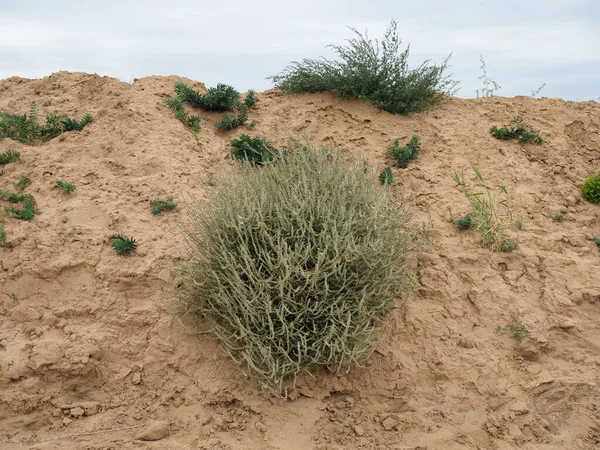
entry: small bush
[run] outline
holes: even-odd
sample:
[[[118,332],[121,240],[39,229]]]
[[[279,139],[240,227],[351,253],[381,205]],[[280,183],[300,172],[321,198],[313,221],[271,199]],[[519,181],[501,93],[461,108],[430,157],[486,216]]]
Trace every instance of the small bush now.
[[[585,200],[591,203],[600,203],[600,173],[599,175],[593,176],[586,179],[580,189],[582,195]]]
[[[216,87],[208,89],[202,99],[202,103],[201,107],[206,110],[220,112],[230,111],[236,108],[238,105],[239,92],[229,85],[219,83]]]
[[[191,106],[201,108],[202,104],[203,96],[198,92],[192,89],[182,82],[176,82],[175,85],[175,91],[178,98],[183,102],[187,103]]]
[[[251,138],[250,136],[243,134],[237,139],[231,140],[232,153],[239,161],[243,162],[247,161],[253,164],[263,165],[267,162],[272,161],[277,152],[274,148],[269,145],[265,140],[257,136]]]
[[[393,183],[393,174],[391,168],[392,167],[387,167],[380,173],[379,178],[379,180],[382,185],[392,185]]]
[[[11,216],[21,220],[29,221],[33,219],[35,215],[35,210],[33,197],[28,194],[16,194],[3,191],[0,191],[0,197],[14,204],[22,203],[24,208],[20,209],[15,206],[10,206],[5,208],[5,211]]]
[[[4,152],[0,153],[0,165],[5,165],[16,161],[20,159],[20,153],[16,151],[11,150]]]
[[[4,247],[6,244],[6,233],[3,224],[0,224],[0,246]]]
[[[510,311],[511,321],[504,327],[497,326],[496,331],[500,336],[508,332],[519,342],[520,342],[530,334],[526,326],[521,319],[518,312]]]
[[[455,223],[456,223],[456,225],[459,230],[466,230],[471,228],[473,223],[473,222],[472,218],[470,214],[468,214],[462,218],[457,219]]]
[[[249,90],[246,94],[243,104],[249,109],[254,108],[256,104],[257,100],[255,91],[253,90]]]
[[[261,169],[251,166],[242,167],[241,175],[225,176],[217,186],[208,192],[207,199],[192,206],[188,231],[189,257],[180,274],[180,296],[188,312],[199,319],[198,326],[208,326],[220,339],[229,355],[266,386],[280,389],[286,380],[293,380],[298,373],[323,367],[337,369],[361,364],[371,355],[380,338],[380,330],[400,295],[408,290],[412,282],[406,257],[413,249],[415,240],[409,225],[409,210],[403,198],[379,187],[371,169],[365,172],[361,164],[349,164],[338,155],[304,145],[296,151],[292,149]]]
[[[382,42],[374,40],[352,28],[355,37],[348,40],[348,46],[329,45],[342,61],[322,59],[305,59],[300,62],[293,62],[280,73],[270,78],[277,87],[290,94],[329,91],[341,96],[359,98],[368,101],[378,108],[396,114],[409,114],[426,110],[437,104],[446,96],[456,91],[459,82],[451,80],[447,74],[448,68],[448,58],[441,65],[430,65],[427,61],[412,70],[408,68],[409,47],[401,51],[402,42],[397,32],[397,23],[392,20],[386,31]]]
[[[452,177],[461,189],[467,198],[473,210],[470,215],[476,227],[476,229],[481,235],[481,241],[484,246],[490,248],[495,251],[509,251],[508,248],[514,249],[509,245],[505,245],[507,241],[505,236],[506,224],[512,220],[512,213],[507,191],[506,187],[501,185],[497,186],[497,190],[493,190],[487,187],[481,172],[478,168],[472,167],[478,180],[476,186],[484,190],[478,192],[474,192],[467,187],[463,176],[454,171]]]
[[[22,191],[23,191],[32,183],[30,178],[24,174],[20,174],[18,181],[13,183],[13,185],[17,190]]]
[[[195,136],[201,131],[201,125],[202,117],[197,115],[191,115],[186,112],[181,98],[176,97],[165,100],[165,105],[174,111],[174,114],[176,118],[192,131]]]
[[[110,235],[109,240],[110,240],[112,249],[119,255],[125,256],[131,253],[136,250],[137,246],[135,239],[125,236],[121,234]]]
[[[65,193],[70,194],[76,191],[76,189],[77,189],[75,185],[71,183],[61,181],[57,181],[55,185]]]
[[[408,144],[403,147],[400,147],[400,143],[398,139],[395,140],[392,146],[388,151],[390,157],[396,161],[396,166],[400,168],[407,168],[408,162],[418,157],[420,146],[420,137],[416,136],[413,136]]]
[[[595,237],[595,241],[596,245],[600,247],[600,237],[596,238]]]
[[[529,129],[524,125],[523,121],[520,117],[516,117],[511,121],[514,125],[509,128],[506,127],[498,128],[494,126],[489,129],[492,136],[498,139],[503,140],[519,139],[519,144],[523,144],[532,143],[540,145],[547,141],[537,132],[530,128]]]
[[[222,131],[228,131],[236,128],[239,126],[246,124],[248,117],[248,109],[246,105],[241,105],[238,115],[235,117],[228,113],[225,113],[221,121],[217,122],[216,125],[217,128]]]
[[[177,206],[173,199],[174,197],[170,196],[165,199],[160,199],[158,198],[151,201],[152,206],[151,211],[152,215],[157,215],[161,213],[165,210],[174,210]]]

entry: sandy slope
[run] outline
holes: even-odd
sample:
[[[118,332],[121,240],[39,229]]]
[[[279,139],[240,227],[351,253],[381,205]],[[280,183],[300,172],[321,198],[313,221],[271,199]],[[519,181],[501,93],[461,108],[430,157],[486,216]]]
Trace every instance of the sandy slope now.
[[[232,366],[211,336],[196,336],[173,314],[177,307],[169,293],[169,269],[181,259],[182,238],[177,225],[186,215],[185,200],[191,194],[199,196],[217,171],[234,169],[228,141],[248,129],[219,134],[213,124],[221,115],[202,113],[206,120],[198,143],[162,104],[178,77],[148,77],[127,85],[111,78],[61,72],[40,80],[8,79],[0,82],[0,111],[25,112],[32,101],[39,105],[41,113],[93,114],[96,120],[81,133],[67,133],[42,146],[28,147],[9,140],[0,141],[0,151],[20,150],[22,161],[4,166],[0,189],[9,189],[20,173],[29,174],[38,214],[31,223],[4,218],[9,247],[0,249],[0,449],[423,449],[592,449],[600,440],[600,251],[591,239],[600,235],[600,207],[583,202],[577,190],[584,178],[600,171],[600,104],[520,97],[471,100],[451,99],[433,112],[407,117],[391,116],[359,101],[344,101],[329,95],[279,96],[274,90],[259,94],[258,108],[250,113],[258,127],[250,131],[276,141],[288,135],[305,135],[320,143],[337,145],[382,167],[392,139],[422,136],[422,156],[406,170],[393,169],[397,181],[417,193],[417,220],[432,222],[434,246],[418,260],[418,291],[392,319],[388,337],[363,370],[301,378],[295,402],[263,395]],[[490,182],[507,185],[524,230],[510,233],[520,246],[511,254],[494,254],[480,246],[474,232],[458,233],[450,219],[468,212],[466,201],[451,179],[452,170],[468,169],[471,162],[479,166]],[[547,145],[523,147],[489,137],[488,127],[508,122],[516,114],[549,137]],[[63,436],[145,425],[151,418],[170,422],[170,436],[154,443],[133,440],[141,428],[59,438]],[[135,255],[125,259],[112,253],[105,236],[118,231],[136,237],[141,245]],[[508,322],[510,311],[519,311],[532,334],[519,345],[510,335],[497,335],[495,328]],[[151,217],[149,200],[174,194],[180,206],[179,211]],[[52,186],[59,179],[77,184],[78,192],[68,197]],[[566,222],[553,223],[552,214],[565,213]]]

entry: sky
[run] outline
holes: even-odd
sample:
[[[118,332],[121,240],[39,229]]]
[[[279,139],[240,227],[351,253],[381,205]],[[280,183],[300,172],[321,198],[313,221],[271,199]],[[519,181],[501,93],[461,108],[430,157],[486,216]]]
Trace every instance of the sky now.
[[[86,72],[115,77],[125,82],[151,75],[179,75],[203,82],[209,87],[221,82],[232,85],[241,92],[251,89],[260,91],[274,87],[268,77],[281,72],[289,62],[305,58],[334,57],[327,44],[342,44],[352,36],[349,26],[367,32],[371,38],[381,37],[392,18],[396,20],[403,43],[410,44],[410,63],[415,66],[426,60],[439,63],[451,53],[450,70],[461,83],[458,97],[476,97],[483,84],[480,57],[485,60],[488,78],[497,82],[502,88],[496,93],[503,96],[530,95],[545,83],[538,96],[555,97],[579,101],[600,99],[600,0],[506,0],[500,1],[468,0],[370,0],[308,0],[293,2],[279,0],[229,1],[81,0],[70,2],[49,2],[45,0],[0,0],[0,79],[12,76],[39,78],[61,70]]]

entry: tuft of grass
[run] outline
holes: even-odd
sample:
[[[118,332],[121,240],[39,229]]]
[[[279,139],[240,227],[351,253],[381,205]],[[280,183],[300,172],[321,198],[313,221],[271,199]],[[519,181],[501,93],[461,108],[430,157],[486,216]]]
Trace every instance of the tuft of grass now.
[[[3,224],[0,224],[0,246],[3,247],[6,245],[6,232]]]
[[[74,184],[62,181],[57,181],[55,185],[65,193],[70,194],[76,191],[77,188]]]
[[[228,113],[225,113],[223,117],[220,121],[215,124],[217,128],[222,131],[228,131],[236,128],[247,123],[248,117],[248,108],[244,103],[240,107],[238,115],[235,117]]]
[[[371,39],[354,28],[350,28],[355,36],[347,41],[347,46],[333,45],[328,46],[338,55],[339,60],[317,59],[305,59],[300,62],[292,62],[280,73],[270,78],[278,88],[290,94],[330,91],[340,96],[364,99],[378,108],[394,114],[401,114],[405,115],[429,109],[440,102],[445,96],[456,92],[459,83],[450,79],[447,73],[449,57],[439,65],[432,65],[427,61],[413,69],[409,68],[408,63],[410,46],[402,50],[402,42],[397,31],[397,22],[392,19],[381,41]]]
[[[174,210],[177,206],[173,200],[173,196],[170,196],[165,199],[158,198],[151,201],[152,206],[151,211],[152,215],[157,215],[161,213],[165,210]]]
[[[393,183],[393,174],[391,169],[392,168],[388,166],[381,172],[379,176],[379,180],[382,185],[392,185]]]
[[[525,126],[522,119],[519,117],[515,117],[512,121],[513,125],[509,128],[505,127],[498,128],[494,126],[490,128],[491,135],[497,139],[504,140],[518,139],[519,144],[523,145],[529,143],[540,145],[547,141],[547,140],[536,131]]]
[[[232,153],[240,162],[250,162],[251,164],[262,165],[273,160],[278,151],[269,145],[266,140],[257,136],[251,137],[243,133],[239,138],[231,141]]]
[[[10,150],[8,150],[8,151],[0,153],[0,165],[5,165],[16,161],[20,159],[20,153],[16,151]]]
[[[519,231],[521,231],[523,229],[524,225],[522,221],[522,220],[519,219],[514,222],[514,228]]]
[[[0,139],[5,138],[9,138],[25,144],[36,144],[50,140],[67,131],[80,131],[87,125],[93,121],[93,116],[89,114],[85,114],[80,121],[75,120],[64,114],[59,115],[55,114],[47,114],[45,123],[42,124],[38,123],[38,110],[36,104],[30,106],[29,117],[27,114],[19,115],[9,113],[4,111],[0,111]]]
[[[406,198],[391,189],[380,189],[372,169],[365,172],[363,164],[347,162],[340,154],[301,144],[299,148],[291,147],[261,169],[248,165],[242,167],[241,171],[224,177],[217,187],[209,191],[206,199],[191,205],[187,232],[189,255],[179,274],[180,288],[177,292],[189,315],[196,318],[199,327],[206,327],[218,337],[227,353],[264,386],[281,390],[285,381],[293,381],[299,373],[324,368],[338,370],[359,365],[370,356],[383,336],[381,330],[401,295],[411,289],[412,281],[408,256],[415,250],[415,236],[410,224],[410,209]]]
[[[529,331],[524,323],[521,319],[519,313],[511,310],[510,315],[511,318],[507,325],[503,327],[497,326],[496,331],[497,334],[502,335],[506,333],[510,333],[518,342],[520,342],[529,335]]]
[[[473,224],[473,222],[472,218],[470,214],[467,214],[467,215],[463,217],[456,220],[455,223],[458,229],[461,230],[466,230],[471,228]]]
[[[131,253],[136,250],[137,244],[134,238],[128,237],[121,234],[117,234],[109,236],[109,240],[111,244],[112,249],[119,255],[125,256]]]
[[[454,171],[452,177],[468,199],[473,211],[471,216],[477,230],[481,235],[481,241],[484,246],[490,248],[495,251],[503,251],[507,248],[505,244],[506,240],[505,236],[506,224],[512,220],[512,213],[507,188],[502,185],[498,185],[495,190],[491,189],[487,186],[480,170],[473,166],[473,170],[477,178],[476,186],[483,190],[477,192],[472,190],[467,187],[463,176]]]
[[[398,139],[395,140],[392,146],[388,149],[388,153],[391,158],[396,161],[396,166],[400,168],[406,168],[410,161],[417,158],[419,153],[420,145],[420,136],[412,136],[411,140],[404,147],[400,147],[400,143]]]
[[[255,107],[257,102],[256,93],[254,90],[249,90],[246,94],[243,104],[249,109],[251,109]]]
[[[18,190],[22,192],[23,191],[32,183],[30,178],[24,174],[20,174],[18,181],[13,183],[13,186]]]
[[[559,214],[553,214],[555,215],[551,216],[552,221],[555,222],[560,223],[565,221],[566,219],[566,215],[562,213],[557,213]]]
[[[14,204],[22,203],[24,208],[20,209],[15,206],[6,207],[5,210],[9,215],[20,220],[31,221],[35,215],[35,210],[33,197],[29,194],[17,194],[4,191],[0,191],[0,198],[4,199]]]
[[[580,189],[582,195],[585,200],[591,203],[600,203],[600,174],[587,178],[582,185]]]

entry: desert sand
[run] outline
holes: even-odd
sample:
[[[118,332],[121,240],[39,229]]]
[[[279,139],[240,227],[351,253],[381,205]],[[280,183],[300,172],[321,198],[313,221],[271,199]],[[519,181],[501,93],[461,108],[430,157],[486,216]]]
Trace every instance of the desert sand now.
[[[0,449],[123,449],[318,450],[596,449],[600,440],[600,249],[592,239],[600,236],[600,205],[585,203],[578,190],[584,179],[600,172],[600,103],[526,98],[449,99],[432,111],[405,117],[384,113],[362,101],[341,99],[329,94],[283,96],[276,90],[259,93],[257,108],[249,112],[257,127],[222,133],[213,126],[222,114],[199,112],[205,119],[198,143],[163,103],[179,79],[202,91],[203,84],[178,77],[148,77],[129,83],[95,75],[61,72],[39,80],[12,78],[0,81],[0,110],[23,114],[35,102],[42,116],[53,111],[77,118],[88,112],[96,119],[81,132],[68,132],[40,146],[28,146],[6,139],[0,141],[0,151],[19,150],[22,160],[2,167],[0,189],[10,190],[21,172],[30,176],[37,214],[31,223],[4,217],[8,243],[0,251]],[[301,377],[287,399],[261,392],[223,353],[212,335],[198,335],[178,313],[178,305],[172,293],[171,271],[185,255],[181,228],[191,196],[200,198],[218,173],[236,168],[228,142],[243,133],[262,136],[276,144],[289,136],[308,137],[316,143],[342,148],[350,158],[364,158],[383,169],[391,141],[421,135],[421,155],[405,169],[394,169],[395,181],[415,194],[415,224],[428,223],[431,243],[416,261],[416,292],[399,301],[382,343],[363,369]],[[480,168],[490,185],[505,184],[523,230],[508,230],[519,247],[511,253],[494,253],[482,247],[475,231],[460,232],[452,221],[470,211],[467,200],[450,176],[461,169],[472,182],[471,163]],[[489,127],[506,124],[517,115],[548,138],[541,147],[491,138]],[[106,238],[116,232],[137,238],[139,250],[129,257],[117,256]],[[519,312],[530,333],[523,341],[495,331],[510,320],[510,311]],[[150,200],[174,195],[178,210],[151,216]],[[57,179],[77,184],[77,192],[68,196],[55,187]],[[161,440],[142,441],[153,430]],[[551,218],[564,213],[563,223]]]

